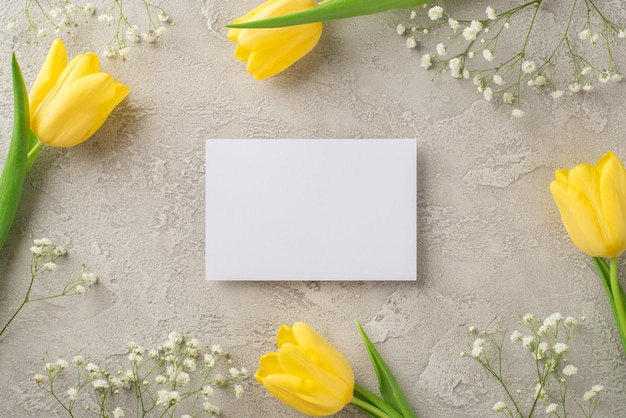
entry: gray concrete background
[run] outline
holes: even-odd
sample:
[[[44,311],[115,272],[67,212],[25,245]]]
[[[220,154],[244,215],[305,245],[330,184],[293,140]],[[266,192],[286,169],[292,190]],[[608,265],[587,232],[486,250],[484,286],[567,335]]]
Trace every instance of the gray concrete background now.
[[[135,46],[126,62],[103,59],[101,67],[133,90],[93,139],[73,149],[44,149],[28,178],[12,234],[0,256],[0,316],[5,319],[21,299],[28,276],[30,238],[47,236],[70,252],[47,286],[53,287],[85,263],[101,278],[98,286],[84,297],[30,305],[0,340],[0,417],[63,416],[52,400],[36,387],[31,377],[40,370],[42,355],[90,354],[96,360],[122,351],[131,339],[151,345],[163,340],[171,330],[185,331],[231,350],[238,364],[255,371],[259,355],[274,350],[275,333],[280,324],[305,320],[347,355],[360,382],[374,389],[375,379],[353,320],[364,322],[420,417],[441,418],[497,416],[491,409],[501,393],[481,368],[458,354],[467,348],[467,327],[488,327],[496,316],[514,328],[518,315],[531,312],[543,317],[555,312],[588,318],[587,324],[572,343],[570,359],[580,369],[571,390],[580,395],[594,384],[606,386],[596,417],[626,417],[624,381],[626,361],[601,284],[585,255],[572,246],[561,224],[548,189],[554,170],[584,162],[593,163],[609,149],[626,159],[624,84],[611,84],[585,95],[570,96],[556,104],[543,96],[527,93],[526,118],[509,121],[502,107],[480,100],[471,83],[443,77],[431,82],[432,73],[419,68],[419,51],[407,50],[394,28],[407,14],[400,11],[327,24],[316,49],[281,76],[256,82],[232,56],[235,46],[227,40],[223,25],[257,5],[256,0],[163,2],[176,24],[156,44]],[[204,140],[208,138],[400,138],[418,139],[418,280],[413,283],[211,283],[204,281]],[[9,56],[14,49],[30,86],[50,43],[26,44],[21,36],[2,34],[0,41],[0,127],[0,150],[5,156],[12,118]],[[299,417],[251,381],[241,402],[225,397],[217,401],[227,417]],[[103,27],[94,20],[64,37],[70,56],[89,50],[100,52],[105,44]],[[24,2],[13,0],[0,3],[0,27],[4,27]],[[511,350],[512,374],[528,377],[529,369]],[[626,23],[626,12],[617,1],[605,6],[616,20]],[[626,72],[626,54],[622,45],[615,59]],[[473,0],[469,6],[478,14],[489,4]],[[126,2],[128,9],[140,16],[141,2]],[[351,406],[336,416],[361,416]]]

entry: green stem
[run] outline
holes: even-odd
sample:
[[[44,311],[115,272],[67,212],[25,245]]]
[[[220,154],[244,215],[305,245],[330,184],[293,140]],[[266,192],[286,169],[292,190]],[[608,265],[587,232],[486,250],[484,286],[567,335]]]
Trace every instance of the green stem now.
[[[595,265],[606,293],[610,306],[620,337],[623,347],[626,347],[626,334],[624,331],[624,327],[621,325],[616,307],[612,289],[611,288],[610,270],[608,265],[603,258],[593,257],[594,266]],[[620,287],[620,291],[622,294],[622,300],[624,296]]]
[[[620,336],[623,337],[625,332],[624,327],[626,324],[626,307],[624,304],[624,299],[618,277],[618,266],[617,257],[613,256],[610,260],[610,283],[613,297],[615,302],[615,306],[617,313],[616,324],[621,331]],[[624,339],[622,338],[623,350],[626,352],[626,345],[624,345]]]
[[[377,408],[373,405],[359,398],[353,397],[350,403],[354,405],[366,413],[373,418],[394,418]]]
[[[39,141],[35,134],[31,130],[29,140],[30,147],[29,145],[29,150],[27,158],[26,173],[29,173],[37,157],[43,146],[43,143]]]
[[[401,414],[389,404],[377,396],[366,388],[356,383],[355,383],[353,391],[353,397],[370,405],[375,408],[382,413],[384,413],[388,416],[394,418],[403,418],[403,415]]]
[[[10,318],[6,323],[0,332],[1,337],[5,331],[8,327],[21,311],[28,302],[30,302],[29,298],[34,282],[35,278],[37,275],[36,269],[35,271],[31,273],[31,279],[25,296],[22,302]]]

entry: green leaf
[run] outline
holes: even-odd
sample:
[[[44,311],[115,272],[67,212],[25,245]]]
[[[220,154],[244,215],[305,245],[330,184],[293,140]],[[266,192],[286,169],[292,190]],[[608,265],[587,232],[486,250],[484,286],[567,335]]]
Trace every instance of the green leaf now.
[[[622,323],[618,310],[618,306],[616,304],[616,299],[622,301],[626,300],[622,287],[618,283],[617,285],[618,289],[612,288],[610,273],[610,268],[605,259],[598,257],[592,257],[593,261],[601,280],[606,293],[607,297],[618,331],[623,348],[626,353],[626,332],[625,328],[626,324]],[[617,296],[614,293],[619,292]]]
[[[368,352],[369,356],[378,379],[381,394],[385,402],[391,406],[399,412],[403,418],[418,418],[404,396],[395,378],[386,364],[369,339],[359,322],[356,321],[358,328]]]
[[[353,399],[351,402],[369,416],[373,418],[404,418],[397,410],[364,387],[355,383],[353,391]]]
[[[0,178],[0,249],[3,246],[15,216],[21,195],[26,174],[27,156],[29,147],[30,121],[28,97],[21,70],[14,53],[12,59],[12,71],[14,98],[14,122],[12,139]]]
[[[405,9],[426,3],[426,0],[327,0],[320,3],[314,8],[286,15],[249,22],[227,25],[230,28],[262,28],[281,27],[346,18],[379,13],[394,9]]]

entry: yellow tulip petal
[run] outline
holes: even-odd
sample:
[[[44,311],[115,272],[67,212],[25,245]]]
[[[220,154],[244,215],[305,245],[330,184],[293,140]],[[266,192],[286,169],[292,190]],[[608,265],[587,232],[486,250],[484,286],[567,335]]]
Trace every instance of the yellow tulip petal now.
[[[551,192],[559,210],[562,221],[570,237],[575,245],[582,251],[592,256],[607,257],[606,248],[602,238],[602,232],[597,220],[596,213],[593,207],[585,195],[578,189],[568,184],[554,181],[550,184]]]
[[[623,252],[626,247],[626,212],[626,171],[621,163],[613,153],[608,153],[598,163],[598,169],[600,176],[599,180],[603,212],[602,216],[606,221],[608,233],[606,238],[610,253],[617,254]]]
[[[338,375],[336,370],[325,367],[327,365],[317,363],[300,348],[292,344],[285,344],[280,349],[278,353],[278,359],[281,367],[285,373],[298,376],[304,380],[312,380],[317,382],[338,398],[343,400],[347,403],[351,398],[353,388],[351,383],[346,381],[345,376]]]
[[[129,89],[125,86],[117,82],[109,75],[105,73],[98,73],[85,76],[76,80],[58,91],[56,95],[47,97],[33,121],[32,126],[40,141],[47,145],[62,147],[74,146],[90,137],[104,122],[113,110],[128,93]]]
[[[272,374],[281,374],[285,372],[280,365],[278,358],[278,353],[269,353],[262,356],[259,362],[260,363],[260,367],[257,371],[254,376],[257,381],[262,382],[262,379]]]
[[[325,416],[334,414],[340,411],[347,404],[338,401],[331,396],[327,391],[322,388],[315,381],[304,381],[298,377],[285,374],[277,374],[269,376],[263,380],[264,387],[273,395],[282,402],[304,414],[315,416]]]
[[[52,88],[53,88],[59,77],[67,65],[67,56],[66,49],[63,43],[60,39],[55,39],[52,43],[46,58],[33,84],[29,93],[29,103],[31,115]]]
[[[353,384],[354,380],[354,376],[353,371],[348,361],[342,353],[316,333],[312,328],[305,323],[298,322],[293,324],[293,336],[298,346],[302,347],[305,352],[310,356],[312,361],[328,370],[334,371],[335,375],[347,384]]]

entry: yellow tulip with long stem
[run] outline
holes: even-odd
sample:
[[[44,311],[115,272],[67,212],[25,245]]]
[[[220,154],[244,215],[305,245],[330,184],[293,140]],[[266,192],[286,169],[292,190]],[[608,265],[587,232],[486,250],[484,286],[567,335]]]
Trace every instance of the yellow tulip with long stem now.
[[[247,71],[257,79],[264,79],[281,72],[310,52],[316,45],[322,33],[322,22],[332,20],[383,12],[388,10],[408,8],[426,3],[426,0],[324,0],[318,3],[311,0],[268,0],[229,25],[228,39],[239,44],[234,54],[236,58],[242,61],[247,61]]]
[[[558,208],[564,225],[572,241],[579,249],[592,257],[602,282],[610,304],[623,347],[626,353],[626,297],[620,284],[618,274],[618,258],[626,249],[626,169],[613,152],[608,152],[600,158],[596,165],[581,164],[570,170],[556,170],[555,180],[551,182],[550,189]]]
[[[85,141],[99,129],[113,110],[129,93],[129,88],[117,82],[108,74],[100,72],[98,57],[92,53],[78,55],[68,63],[66,50],[61,40],[56,39],[52,44],[45,60],[29,94],[27,93],[20,67],[14,55],[12,66],[14,98],[14,122],[13,135],[0,180],[0,249],[3,246],[16,213],[25,178],[44,145],[56,147],[70,147]]]
[[[416,417],[401,391],[395,379],[359,324],[357,324],[378,378],[382,399],[355,382],[354,374],[348,361],[343,354],[319,335],[307,323],[297,322],[290,326],[284,325],[278,330],[277,341],[278,351],[263,355],[260,360],[260,367],[255,375],[255,379],[262,384],[268,391],[282,402],[304,414],[315,416],[329,416],[338,412],[350,403],[354,405],[371,417],[378,418],[412,418]]]

